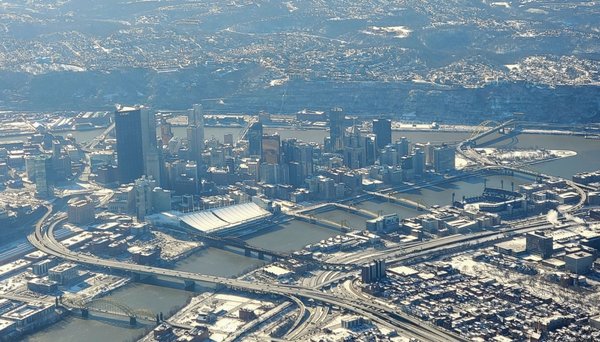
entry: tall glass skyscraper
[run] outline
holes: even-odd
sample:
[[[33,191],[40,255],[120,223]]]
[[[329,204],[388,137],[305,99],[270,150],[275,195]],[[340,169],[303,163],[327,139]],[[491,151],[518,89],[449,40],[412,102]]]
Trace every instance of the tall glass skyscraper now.
[[[194,104],[192,109],[188,113],[188,121],[187,134],[188,144],[190,155],[189,159],[200,163],[202,157],[202,153],[204,149],[204,120],[202,108],[202,105],[198,104]]]
[[[373,122],[373,127],[372,131],[376,136],[377,148],[382,149],[387,145],[391,144],[392,139],[391,120],[387,119],[374,119]]]
[[[262,146],[263,128],[262,123],[258,122],[254,122],[249,128],[247,133],[247,137],[249,145],[248,151],[249,155],[254,156],[262,156]]]
[[[343,149],[343,142],[345,126],[345,115],[342,108],[337,107],[332,109],[329,113],[330,135],[330,146],[332,151],[335,152],[339,151]]]
[[[154,113],[141,106],[130,107],[118,106],[115,112],[115,127],[117,142],[118,176],[118,180],[122,184],[130,183],[144,175],[151,176],[158,182],[160,181],[160,163],[159,152],[157,147],[156,124]]]

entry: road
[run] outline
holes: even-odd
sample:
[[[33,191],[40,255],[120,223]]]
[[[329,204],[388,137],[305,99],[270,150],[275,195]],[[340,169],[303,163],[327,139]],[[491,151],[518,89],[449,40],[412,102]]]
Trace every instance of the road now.
[[[231,288],[254,292],[276,294],[292,299],[300,308],[300,315],[289,332],[292,337],[301,336],[311,322],[320,322],[322,315],[322,309],[315,309],[303,323],[306,310],[301,299],[310,300],[358,314],[384,326],[394,329],[405,336],[428,341],[460,341],[464,339],[452,333],[444,331],[398,311],[392,306],[367,298],[355,291],[337,294],[324,292],[318,288],[337,281],[349,275],[334,276],[328,272],[317,278],[316,286],[307,287],[274,283],[252,282],[248,281],[134,264],[99,258],[95,256],[72,252],[58,242],[54,235],[54,229],[65,217],[58,216],[47,222],[52,216],[51,206],[47,214],[39,221],[33,234],[29,236],[30,242],[37,248],[48,254],[78,263],[126,271],[141,275],[164,276],[184,281],[203,282],[223,285]],[[523,221],[521,225],[498,231],[487,231],[464,235],[457,235],[409,245],[404,245],[382,251],[371,252],[349,257],[345,262],[355,264],[363,264],[378,259],[385,259],[390,263],[445,253],[454,249],[487,242],[513,234],[549,227],[544,216]],[[567,210],[572,211],[579,210],[585,202],[585,191],[572,182],[568,183],[581,195],[581,202]],[[484,165],[480,169],[500,167],[481,160],[475,161]],[[293,214],[304,216],[298,212]]]
[[[183,281],[203,282],[222,285],[231,288],[254,292],[276,294],[289,298],[293,296],[305,299],[309,299],[361,315],[387,327],[401,331],[409,337],[430,341],[463,341],[463,339],[451,333],[427,326],[421,322],[413,319],[407,320],[399,315],[394,309],[377,305],[366,305],[359,301],[354,301],[331,294],[325,293],[319,290],[293,285],[288,285],[247,281],[222,277],[141,265],[104,259],[71,251],[57,241],[53,234],[53,229],[65,219],[59,216],[50,222],[46,222],[48,218],[54,215],[51,207],[49,211],[38,223],[34,232],[29,237],[30,242],[40,250],[46,253],[74,262],[87,265],[131,272],[142,275],[159,276],[169,277]]]

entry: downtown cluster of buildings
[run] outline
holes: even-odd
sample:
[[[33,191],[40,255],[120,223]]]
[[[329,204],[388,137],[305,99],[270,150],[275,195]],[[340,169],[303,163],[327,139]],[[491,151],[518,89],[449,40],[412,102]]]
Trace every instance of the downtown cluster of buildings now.
[[[266,134],[263,129],[269,122],[268,116],[262,115],[252,120],[238,138],[226,134],[222,142],[214,138],[206,140],[204,134],[204,115],[200,104],[187,111],[186,139],[174,137],[170,123],[143,106],[118,106],[114,115],[115,139],[110,138],[97,142],[89,153],[90,179],[103,186],[115,188],[115,194],[105,207],[111,212],[134,215],[139,221],[152,214],[172,210],[184,212],[224,205],[254,201],[267,208],[271,198],[300,202],[317,199],[334,200],[359,192],[366,186],[383,183],[392,184],[408,180],[420,179],[433,172],[444,173],[454,170],[454,147],[419,144],[412,146],[406,138],[393,143],[391,121],[386,119],[374,119],[371,132],[364,132],[346,116],[341,108],[333,108],[329,113],[329,135],[322,144],[304,142],[298,139],[283,139],[277,134]],[[40,183],[40,192],[45,185]]]

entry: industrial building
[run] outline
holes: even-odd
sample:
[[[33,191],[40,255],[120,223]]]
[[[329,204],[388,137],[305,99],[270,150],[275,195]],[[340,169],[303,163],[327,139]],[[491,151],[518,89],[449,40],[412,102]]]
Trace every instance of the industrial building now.
[[[596,258],[593,254],[581,251],[575,253],[569,254],[564,257],[565,265],[565,269],[573,273],[578,274],[586,274],[590,272],[593,264]]]
[[[40,303],[30,303],[24,304],[5,313],[0,317],[14,322],[19,330],[24,332],[33,330],[40,326],[47,324],[48,319],[55,315],[55,305],[53,304],[38,302]]]
[[[530,253],[540,254],[544,258],[548,258],[552,256],[553,252],[553,236],[548,236],[542,231],[534,231],[526,234],[526,251]]]

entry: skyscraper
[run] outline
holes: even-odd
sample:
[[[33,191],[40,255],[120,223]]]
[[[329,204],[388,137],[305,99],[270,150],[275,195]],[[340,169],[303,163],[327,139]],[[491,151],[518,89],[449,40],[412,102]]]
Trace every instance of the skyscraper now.
[[[332,108],[329,114],[330,134],[330,144],[331,150],[335,152],[339,151],[343,149],[343,144],[345,125],[345,115],[342,108],[336,107],[337,108]]]
[[[344,136],[343,153],[344,165],[345,165],[353,169],[364,167],[366,164],[366,157],[365,138],[360,135],[360,132],[357,126],[353,126],[350,133]]]
[[[263,162],[270,164],[279,164],[280,162],[281,149],[280,146],[280,136],[277,134],[273,134],[271,135],[263,135],[262,140],[262,154],[261,158]]]
[[[258,122],[254,122],[249,128],[247,132],[247,138],[249,145],[248,154],[254,156],[262,156],[262,144],[263,128],[262,123]]]
[[[425,153],[419,148],[418,148],[414,150],[413,159],[412,158],[413,164],[413,169],[416,177],[421,177],[424,175],[426,163],[425,162]]]
[[[53,189],[50,175],[51,173],[52,165],[50,155],[41,155],[33,156],[26,158],[26,166],[28,178],[35,183],[36,196],[44,198],[51,197],[53,193]]]
[[[373,122],[373,127],[372,132],[376,135],[377,147],[379,149],[381,149],[387,145],[391,143],[392,139],[391,120],[387,119],[374,119]]]
[[[160,180],[160,158],[157,146],[156,127],[155,117],[154,113],[142,106],[128,107],[118,106],[115,112],[115,127],[117,142],[118,173],[119,175],[118,179],[121,184],[130,183],[144,175],[152,176],[157,182]]]
[[[445,145],[439,146],[434,148],[433,160],[434,166],[434,170],[437,172],[443,172],[455,170],[455,152],[456,154],[455,148],[444,144]]]
[[[281,144],[281,164],[288,164],[289,168],[289,174],[290,184],[297,186],[301,186],[304,182],[305,178],[313,174],[313,146],[304,142],[293,139],[284,139]]]
[[[197,162],[201,160],[201,156],[204,149],[204,119],[203,114],[202,105],[198,104],[194,104],[192,109],[188,110],[188,119],[187,136],[189,152],[189,159],[193,160]]]

